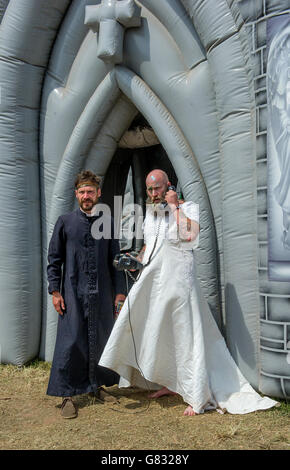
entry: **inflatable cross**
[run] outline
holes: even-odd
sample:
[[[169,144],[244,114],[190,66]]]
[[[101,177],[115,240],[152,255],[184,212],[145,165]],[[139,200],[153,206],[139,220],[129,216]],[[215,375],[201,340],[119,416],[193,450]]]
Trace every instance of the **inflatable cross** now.
[[[104,61],[115,64],[121,63],[123,60],[123,47],[124,33],[126,28],[137,27],[141,25],[141,8],[136,4],[134,0],[103,0],[100,5],[92,6],[86,6],[85,22],[94,32],[98,32],[98,41],[97,56]]]

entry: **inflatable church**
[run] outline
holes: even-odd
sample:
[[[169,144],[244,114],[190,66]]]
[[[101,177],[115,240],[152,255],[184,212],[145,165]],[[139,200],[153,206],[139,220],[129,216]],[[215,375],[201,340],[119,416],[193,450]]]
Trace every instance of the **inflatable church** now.
[[[36,358],[51,362],[56,338],[57,315],[47,292],[47,248],[57,216],[75,209],[74,184],[75,176],[81,169],[90,169],[102,177],[102,201],[114,209],[114,196],[120,196],[123,206],[122,221],[132,215],[131,204],[145,205],[145,175],[154,168],[163,168],[184,199],[199,203],[201,232],[199,246],[196,252],[198,275],[202,289],[214,317],[240,370],[256,390],[270,396],[287,399],[290,395],[290,0],[0,0],[0,234],[0,359],[3,364],[23,365]],[[138,249],[143,240],[134,239],[122,245],[125,250]]]

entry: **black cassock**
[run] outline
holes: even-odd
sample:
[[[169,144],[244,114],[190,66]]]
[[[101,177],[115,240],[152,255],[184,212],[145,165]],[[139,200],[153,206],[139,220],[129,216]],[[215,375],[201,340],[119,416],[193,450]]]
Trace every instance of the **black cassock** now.
[[[58,218],[49,246],[48,257],[48,269],[49,293],[60,291],[64,299],[66,309],[63,316],[59,315],[56,341],[50,377],[47,391],[47,395],[66,397],[95,391],[102,385],[110,386],[118,382],[117,374],[105,368],[97,365],[113,326],[114,320],[114,296],[120,293],[125,294],[125,285],[123,273],[116,270],[113,266],[113,259],[119,252],[119,241],[113,238],[113,220],[108,221],[112,228],[112,237],[108,239],[103,238],[96,240],[91,233],[91,228],[97,217],[89,217],[79,209]]]

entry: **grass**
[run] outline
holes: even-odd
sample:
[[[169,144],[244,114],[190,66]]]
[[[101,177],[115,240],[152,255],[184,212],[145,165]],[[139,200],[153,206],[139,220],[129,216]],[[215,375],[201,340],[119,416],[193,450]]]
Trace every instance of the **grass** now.
[[[64,420],[60,415],[60,398],[46,396],[46,390],[50,368],[50,363],[35,361],[29,365],[21,368],[10,365],[0,365],[0,450],[56,449],[93,450],[137,450],[141,449],[160,450],[259,450],[290,450],[290,404],[282,400],[279,408],[242,415],[219,414],[215,411],[192,417],[183,417],[185,406],[180,397],[174,396],[163,397],[158,400],[147,401],[148,392],[131,389],[119,389],[115,386],[110,388],[111,393],[119,397],[119,404],[113,405],[109,403],[101,404],[84,395],[76,397],[79,410],[78,419]]]

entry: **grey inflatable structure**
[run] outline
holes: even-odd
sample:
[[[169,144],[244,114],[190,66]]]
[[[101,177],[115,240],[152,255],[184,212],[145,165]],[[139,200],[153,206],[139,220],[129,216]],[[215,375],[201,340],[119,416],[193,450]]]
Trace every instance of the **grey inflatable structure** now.
[[[289,13],[289,1],[275,0],[202,0],[90,0],[0,0],[0,82],[1,90],[0,117],[0,189],[1,205],[0,334],[1,362],[22,365],[36,357],[50,361],[53,353],[57,319],[47,292],[46,268],[47,246],[57,216],[74,208],[73,181],[79,170],[89,168],[104,177],[104,191],[111,192],[105,178],[120,152],[119,143],[140,115],[154,134],[159,147],[172,166],[185,198],[199,203],[201,214],[200,246],[197,252],[198,274],[204,294],[235,360],[246,377],[256,389],[268,395],[284,398],[290,396],[290,317],[289,310],[290,288],[288,283],[269,281],[267,273],[267,128],[265,124],[266,94],[266,24],[269,17]]]

